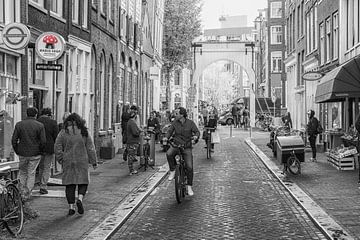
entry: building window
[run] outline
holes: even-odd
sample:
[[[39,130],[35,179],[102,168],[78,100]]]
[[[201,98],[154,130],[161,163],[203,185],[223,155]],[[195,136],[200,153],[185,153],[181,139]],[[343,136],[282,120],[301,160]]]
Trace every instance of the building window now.
[[[180,84],[180,71],[176,71],[175,73],[174,84],[175,85],[179,86]]]
[[[79,23],[79,0],[72,0],[72,22],[75,23]]]
[[[360,15],[359,17],[360,11],[360,1],[358,0],[347,0],[346,3],[347,27],[347,31],[346,35],[347,39],[347,49],[351,48],[360,41]]]
[[[30,0],[30,2],[35,4],[43,8],[44,8],[44,0]]]
[[[327,19],[326,20],[326,60],[327,62],[330,61],[331,49],[331,19],[329,18]]]
[[[82,19],[82,26],[85,28],[89,27],[88,26],[88,1],[86,0],[84,2],[83,10]]]
[[[282,42],[282,26],[271,26],[271,44],[281,44]]]
[[[273,18],[281,18],[282,16],[282,2],[271,2],[271,13],[270,17]]]
[[[321,23],[319,28],[320,34],[319,32],[320,38],[320,60],[321,64],[324,64],[325,60],[325,34],[324,23]]]
[[[50,5],[50,11],[51,11],[57,15],[61,17],[63,16],[63,7],[62,5],[63,1],[61,0],[51,0],[53,1],[49,1]]]
[[[9,1],[5,0],[0,0],[0,24],[6,24],[12,22],[18,22],[20,17],[18,12],[17,9],[18,7],[19,9],[19,0],[13,0]]]
[[[105,0],[99,0],[100,4],[100,9],[102,14],[106,15],[106,5]]]
[[[278,52],[271,52],[271,72],[277,73],[282,71],[282,52],[280,51],[276,51]]]
[[[337,11],[333,16],[333,59],[337,59],[339,54],[339,15]]]
[[[113,17],[114,6],[113,8],[114,3],[113,0],[109,0],[108,3],[109,4],[108,8],[109,20],[113,21],[114,20]]]

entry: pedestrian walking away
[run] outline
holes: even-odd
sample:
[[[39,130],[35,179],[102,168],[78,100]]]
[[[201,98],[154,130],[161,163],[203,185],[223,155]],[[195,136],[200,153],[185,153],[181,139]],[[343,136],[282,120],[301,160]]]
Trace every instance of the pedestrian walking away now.
[[[138,110],[136,106],[131,106],[130,111],[130,118],[127,124],[126,131],[126,135],[127,141],[126,146],[127,154],[127,158],[129,170],[129,175],[137,174],[137,170],[134,169],[133,164],[133,163],[136,158],[137,153],[140,143],[140,134],[142,131],[139,127],[137,123],[137,116]]]
[[[37,168],[44,150],[44,148],[46,141],[46,137],[44,125],[36,120],[38,112],[37,108],[31,107],[26,110],[27,115],[26,119],[19,122],[15,125],[15,127],[12,138],[12,145],[15,152],[19,157],[19,170],[20,190],[24,203],[24,211],[28,216],[33,217],[38,217],[38,212],[30,208],[28,201],[31,196],[31,192],[34,187],[35,179],[36,168]]]
[[[130,117],[130,103],[128,102],[127,101],[123,108],[123,112],[121,117],[121,121],[122,137],[122,141],[125,148],[124,152],[123,153],[123,160],[126,161],[127,159],[127,155],[126,140],[126,130],[127,122],[129,121]]]
[[[66,186],[65,192],[67,201],[69,205],[69,210],[68,215],[75,215],[75,192],[77,186],[78,189],[78,198],[76,202],[77,209],[79,214],[83,214],[84,212],[83,199],[87,190],[89,182],[89,173],[88,168],[90,163],[95,170],[97,167],[97,157],[95,147],[92,138],[91,138],[85,125],[85,121],[76,113],[71,113],[66,119],[64,123],[64,128],[59,133],[56,139],[54,148],[56,161],[62,165],[63,172],[62,179],[62,184]]]
[[[39,164],[39,168],[40,190],[40,194],[48,194],[47,188],[47,184],[50,177],[51,164],[54,162],[54,145],[58,132],[58,127],[57,122],[52,118],[52,112],[50,108],[44,108],[41,112],[41,116],[37,120],[44,125],[46,137],[46,143],[44,147],[44,151]]]
[[[319,121],[318,120],[314,115],[315,115],[315,112],[313,110],[309,110],[307,114],[309,119],[308,122],[307,127],[307,131],[308,137],[312,151],[312,158],[310,158],[310,161],[316,161],[316,140],[318,132]]]
[[[192,187],[193,183],[193,173],[194,175],[193,166],[192,140],[196,141],[199,139],[200,133],[195,123],[191,120],[187,118],[187,113],[186,108],[180,107],[175,110],[175,120],[169,128],[166,134],[165,140],[171,139],[172,137],[176,145],[185,145],[185,149],[182,153],[186,166],[188,183],[187,188],[188,195],[190,196],[194,195]],[[167,159],[169,166],[170,172],[168,180],[170,181],[174,179],[175,175],[175,171],[176,165],[175,156],[177,153],[177,149],[171,146],[166,153]]]

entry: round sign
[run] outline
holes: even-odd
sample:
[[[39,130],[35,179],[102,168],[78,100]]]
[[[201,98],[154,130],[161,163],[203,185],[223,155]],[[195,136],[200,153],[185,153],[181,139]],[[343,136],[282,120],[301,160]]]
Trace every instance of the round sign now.
[[[64,51],[65,47],[65,41],[62,36],[56,33],[52,32],[44,32],[44,33],[40,35],[37,39],[35,44],[35,48],[37,53],[40,58],[46,61],[54,61],[61,57]]]
[[[322,73],[316,72],[307,72],[305,73],[304,73],[302,77],[303,77],[304,80],[309,81],[315,81],[320,79],[323,75]]]
[[[2,32],[3,41],[6,46],[11,49],[18,50],[25,48],[28,44],[31,36],[30,30],[28,29],[26,25],[19,23],[10,23],[5,26]]]
[[[276,94],[275,93],[276,91],[275,87],[272,87],[271,91],[272,89],[272,93]]]

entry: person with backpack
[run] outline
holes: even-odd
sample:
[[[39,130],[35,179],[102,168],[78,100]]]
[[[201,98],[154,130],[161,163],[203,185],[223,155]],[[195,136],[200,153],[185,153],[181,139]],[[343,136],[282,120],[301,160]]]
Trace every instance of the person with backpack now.
[[[310,158],[310,161],[316,161],[316,139],[318,134],[322,132],[322,128],[318,120],[314,115],[315,115],[315,112],[313,110],[309,110],[307,113],[309,120],[308,122],[306,132],[307,130],[308,137],[312,151],[312,158]]]

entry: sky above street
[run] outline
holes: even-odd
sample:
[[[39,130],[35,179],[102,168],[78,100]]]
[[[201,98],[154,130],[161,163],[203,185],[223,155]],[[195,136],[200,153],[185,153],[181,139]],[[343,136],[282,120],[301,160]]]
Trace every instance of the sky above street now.
[[[203,0],[202,17],[202,24],[204,29],[220,28],[219,16],[224,15],[232,16],[243,15],[248,15],[248,25],[253,26],[252,22],[258,14],[258,9],[262,9],[267,7],[267,0]]]

